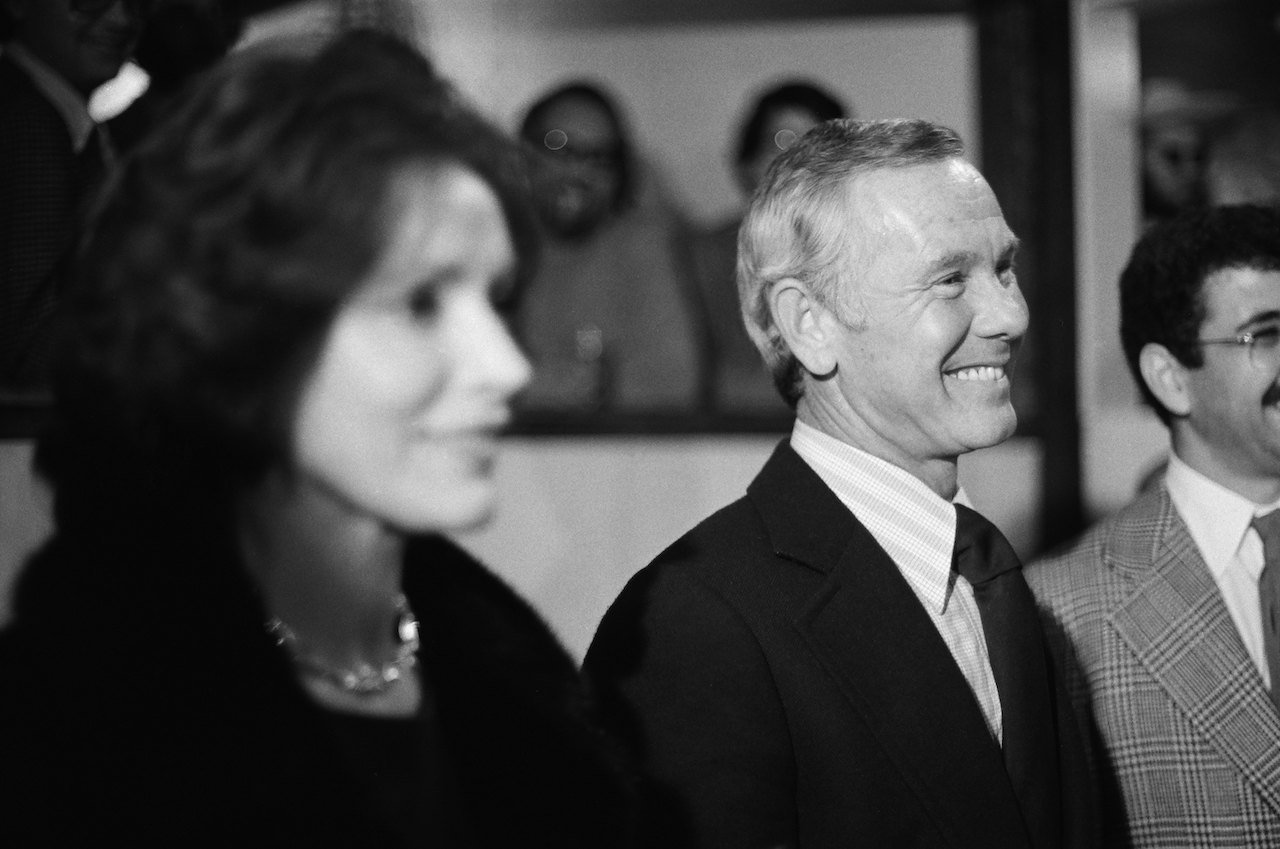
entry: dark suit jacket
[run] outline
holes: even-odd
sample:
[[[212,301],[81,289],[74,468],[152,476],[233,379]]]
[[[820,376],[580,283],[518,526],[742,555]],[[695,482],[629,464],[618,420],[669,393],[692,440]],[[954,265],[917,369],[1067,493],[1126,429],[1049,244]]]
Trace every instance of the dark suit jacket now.
[[[652,842],[738,849],[754,847],[1021,847],[1030,845],[998,746],[990,736],[977,702],[932,622],[886,552],[787,443],[780,445],[743,498],[715,514],[674,544],[632,580],[606,615],[586,658],[585,669],[602,694],[620,732],[632,742],[655,779],[665,829]],[[1092,846],[1094,827],[1091,783],[1064,695],[1058,717],[1064,792],[1063,847]]]
[[[1061,657],[1078,715],[1088,718],[1103,779],[1103,812],[1108,845],[1143,847],[1280,847],[1280,718],[1204,560],[1164,485],[1160,485],[1088,532],[1070,548],[1028,567],[1027,578],[1041,605],[1053,649]]]
[[[5,57],[0,56],[0,387],[36,388],[44,385],[47,377],[52,316],[58,298],[62,263],[73,242],[79,200],[75,176],[76,159],[65,122],[50,102],[37,90],[27,74]]]

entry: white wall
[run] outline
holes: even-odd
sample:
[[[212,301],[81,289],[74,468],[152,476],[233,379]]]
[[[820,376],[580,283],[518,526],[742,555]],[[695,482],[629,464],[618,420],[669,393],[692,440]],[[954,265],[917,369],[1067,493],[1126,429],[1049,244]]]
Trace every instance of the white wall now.
[[[503,576],[541,611],[575,657],[581,658],[604,611],[629,577],[680,535],[710,513],[741,496],[781,436],[704,437],[538,438],[508,440],[498,471],[502,501],[496,520],[489,527],[458,540]],[[1020,552],[1030,553],[1036,531],[1040,453],[1036,441],[1019,439],[962,458],[960,480],[977,508],[997,523]]]
[[[1076,106],[1075,147],[1077,230],[1077,333],[1083,481],[1087,513],[1096,517],[1112,512],[1131,500],[1140,477],[1167,452],[1167,434],[1155,415],[1140,404],[1137,389],[1128,372],[1119,341],[1118,277],[1137,238],[1140,218],[1138,117],[1140,88],[1136,18],[1131,6],[1099,0],[1076,0],[1073,8]]]
[[[440,69],[502,126],[514,130],[527,106],[555,84],[583,75],[601,81],[617,94],[640,145],[677,196],[696,217],[710,219],[732,210],[739,202],[727,161],[747,99],[760,88],[785,76],[804,76],[825,83],[863,118],[926,117],[954,127],[969,144],[975,160],[979,154],[974,27],[964,15],[840,19],[746,24],[562,28],[519,28],[484,0],[420,0],[419,29]]]
[[[24,559],[50,532],[52,500],[48,489],[35,478],[32,466],[34,442],[22,440],[0,440],[0,626],[6,621],[9,613],[10,590]]]

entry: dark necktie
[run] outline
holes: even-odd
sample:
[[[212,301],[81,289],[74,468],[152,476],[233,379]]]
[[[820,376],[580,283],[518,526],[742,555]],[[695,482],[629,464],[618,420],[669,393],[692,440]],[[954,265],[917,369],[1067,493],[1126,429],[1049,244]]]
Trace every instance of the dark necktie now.
[[[1045,654],[1045,646],[1033,597],[1023,577],[1019,559],[1006,539],[994,525],[971,509],[956,504],[957,524],[954,552],[955,568],[972,586],[984,630],[986,644],[1002,709],[1004,761],[1032,844],[1037,849],[1061,845],[1061,806],[1053,690]]]
[[[1264,550],[1264,566],[1258,582],[1260,609],[1266,659],[1270,672],[1271,683],[1270,694],[1273,702],[1280,708],[1280,509],[1255,518],[1253,524],[1262,539]]]

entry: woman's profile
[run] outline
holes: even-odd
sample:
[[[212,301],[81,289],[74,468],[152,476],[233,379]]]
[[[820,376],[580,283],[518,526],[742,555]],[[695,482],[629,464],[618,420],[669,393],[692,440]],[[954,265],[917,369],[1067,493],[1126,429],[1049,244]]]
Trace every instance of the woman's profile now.
[[[571,662],[533,610],[445,536],[487,521],[496,504],[493,464],[510,399],[529,379],[528,367],[500,315],[525,274],[533,245],[517,159],[508,143],[465,105],[417,52],[383,35],[348,33],[323,46],[279,43],[247,49],[213,70],[178,114],[132,155],[104,196],[67,305],[56,383],[56,423],[41,443],[38,463],[55,491],[55,534],[23,572],[11,628],[0,639],[0,834],[57,845],[626,846],[631,806],[626,768],[591,722],[593,708]]]

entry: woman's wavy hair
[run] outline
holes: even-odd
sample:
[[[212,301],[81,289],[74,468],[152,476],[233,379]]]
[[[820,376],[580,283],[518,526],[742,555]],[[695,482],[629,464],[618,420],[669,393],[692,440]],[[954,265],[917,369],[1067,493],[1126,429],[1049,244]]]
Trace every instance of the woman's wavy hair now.
[[[391,229],[392,187],[406,171],[458,164],[479,174],[500,198],[524,274],[533,258],[535,233],[516,146],[468,107],[417,51],[387,35],[357,30],[318,44],[314,39],[275,41],[234,54],[206,76],[182,108],[125,162],[99,202],[91,232],[79,253],[73,291],[68,293],[55,380],[55,423],[40,445],[39,466],[55,487],[58,522],[110,504],[226,514],[239,493],[288,460],[297,395],[315,363],[336,311],[376,263]]]

